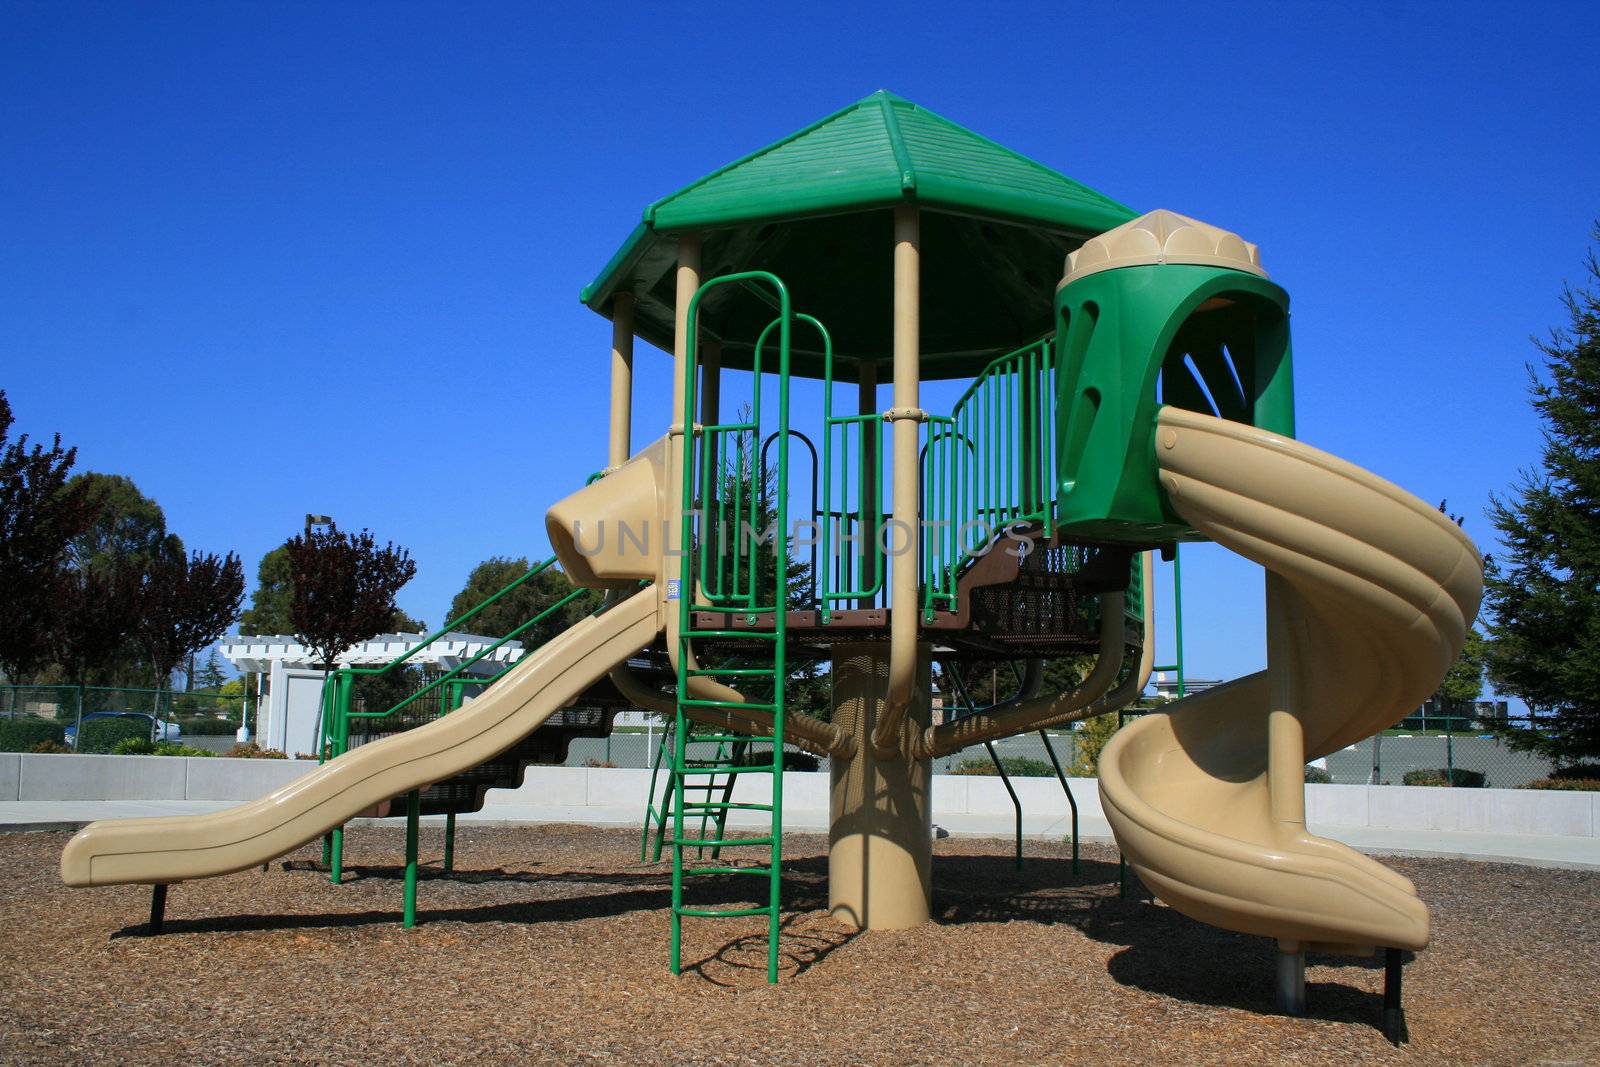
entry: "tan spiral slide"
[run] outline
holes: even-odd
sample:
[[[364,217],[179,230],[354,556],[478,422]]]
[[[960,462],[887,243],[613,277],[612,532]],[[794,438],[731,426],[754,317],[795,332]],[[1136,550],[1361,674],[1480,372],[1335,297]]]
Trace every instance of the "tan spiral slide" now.
[[[1285,953],[1315,948],[1424,948],[1429,938],[1429,914],[1407,879],[1348,847],[1309,833],[1305,825],[1303,764],[1392,725],[1429,696],[1458,654],[1481,597],[1482,560],[1465,533],[1433,507],[1359,467],[1289,439],[1245,425],[1168,407],[1159,416],[1155,441],[1162,485],[1174,507],[1198,532],[1267,568],[1268,669],[1180,701],[1165,712],[1138,719],[1115,736],[1100,760],[1100,786],[1105,812],[1128,862],[1156,896],[1192,918],[1232,930],[1275,937]]]
[[[355,748],[261,799],[215,814],[95,822],[71,839],[61,858],[62,879],[70,887],[126,883],[162,884],[229,873],[270,861],[389,799],[471,769],[511,747],[617,665],[649,644],[659,631],[660,598],[656,586],[646,587],[602,614],[582,620],[544,646],[485,693],[453,713],[421,727]]]

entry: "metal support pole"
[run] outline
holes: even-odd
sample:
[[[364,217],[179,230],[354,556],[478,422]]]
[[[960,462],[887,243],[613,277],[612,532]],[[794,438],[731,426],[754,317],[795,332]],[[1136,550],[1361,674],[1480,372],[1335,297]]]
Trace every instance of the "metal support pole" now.
[[[1403,954],[1401,949],[1389,948],[1385,950],[1384,1017],[1384,1035],[1397,1047],[1409,1041],[1409,1035],[1402,1004],[1402,976]]]
[[[344,828],[341,824],[332,830],[329,836],[330,842],[329,868],[331,884],[338,885],[342,883],[342,867]]]
[[[1015,815],[1015,868],[1020,871],[1023,866],[1023,830],[1022,807],[1016,791],[1012,785],[992,742],[985,741],[984,745],[1013,804]]]
[[[453,866],[456,825],[456,812],[449,812],[446,816],[443,862],[443,869],[446,874],[453,873]]]
[[[160,935],[164,928],[164,915],[168,888],[167,884],[157,884],[152,887],[152,891],[148,930],[148,936]]]
[[[1041,730],[1040,735],[1056,775],[1064,790],[1070,808],[1072,853],[1071,868],[1074,878],[1078,877],[1080,860],[1079,821],[1079,810],[1070,785],[1055,751],[1047,730]]]
[[[418,860],[418,836],[420,813],[420,790],[413,790],[407,794],[406,853],[404,885],[404,902],[403,925],[407,929],[415,927]]]
[[[1286,1015],[1301,1016],[1305,1014],[1306,1008],[1305,983],[1305,955],[1296,944],[1291,951],[1280,944],[1276,961],[1276,1001],[1279,1010]]]

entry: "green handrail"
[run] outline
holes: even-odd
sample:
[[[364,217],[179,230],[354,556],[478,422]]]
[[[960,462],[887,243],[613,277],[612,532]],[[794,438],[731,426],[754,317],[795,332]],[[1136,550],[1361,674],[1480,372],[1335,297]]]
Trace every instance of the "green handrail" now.
[[[887,569],[877,533],[883,526],[881,463],[883,436],[881,412],[838,416],[833,413],[834,356],[830,339],[824,330],[824,350],[822,480],[822,547],[823,573],[820,577],[818,602],[823,622],[830,621],[834,602],[873,598],[883,591]],[[851,557],[841,554],[836,561],[833,550],[834,531],[837,524],[841,541],[845,539],[844,525],[851,518],[855,519],[856,539],[868,539],[857,547],[864,574],[855,576]],[[851,428],[856,426],[859,443],[856,459],[857,497],[855,508],[850,508]],[[839,499],[834,507],[835,466],[833,448],[836,430],[840,449],[837,466]],[[811,316],[799,316],[814,323]]]

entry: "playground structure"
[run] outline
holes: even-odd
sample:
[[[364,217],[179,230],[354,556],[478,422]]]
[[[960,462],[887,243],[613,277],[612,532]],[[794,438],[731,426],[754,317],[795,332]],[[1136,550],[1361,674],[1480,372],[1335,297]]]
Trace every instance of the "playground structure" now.
[[[1266,568],[1267,670],[1175,703],[1119,732],[1100,758],[1103,804],[1129,865],[1156,895],[1192,918],[1277,941],[1281,1006],[1301,1011],[1305,951],[1387,952],[1396,1029],[1400,953],[1427,945],[1428,913],[1405,878],[1304,828],[1303,765],[1399,719],[1432,691],[1458,652],[1480,596],[1481,562],[1470,540],[1434,509],[1375,476],[1295,441],[1287,293],[1265,276],[1255,247],[1226,231],[1162,210],[1143,215],[895,96],[879,92],[657,202],[581,299],[612,322],[610,433],[605,470],[547,512],[553,556],[512,585],[558,563],[576,589],[605,591],[596,611],[488,681],[451,672],[380,708],[361,704],[360,686],[405,664],[335,671],[325,689],[323,767],[263,799],[214,815],[92,824],[68,843],[61,870],[68,885],[153,884],[157,926],[167,884],[247,869],[321,837],[336,882],[348,819],[404,812],[409,818],[406,922],[414,921],[417,817],[474,810],[488,787],[516,782],[525,763],[560,760],[571,737],[605,731],[617,707],[653,709],[674,724],[666,839],[673,855],[670,966],[677,973],[685,919],[766,916],[769,980],[778,976],[784,746],[830,757],[829,908],[838,920],[868,930],[927,923],[931,912],[930,759],[968,746],[1114,712],[1138,698],[1152,671],[1151,553],[1210,538]],[[673,395],[657,441],[632,448],[634,343],[639,337],[673,354]],[[1020,665],[1015,695],[932,721],[931,682],[962,693],[962,665],[1000,659]],[[749,907],[699,907],[689,889],[700,876],[748,877],[756,887]],[[827,708],[798,704],[796,674],[828,667]],[[1078,655],[1084,667],[1064,690],[1044,687],[1044,660]],[[922,388],[970,380],[945,414],[926,411]],[[729,810],[764,814],[768,831],[738,836],[725,829]],[[730,774],[770,778],[764,800],[735,799]],[[505,638],[524,640],[568,604],[563,600]],[[691,740],[719,745],[718,759],[689,759]]]

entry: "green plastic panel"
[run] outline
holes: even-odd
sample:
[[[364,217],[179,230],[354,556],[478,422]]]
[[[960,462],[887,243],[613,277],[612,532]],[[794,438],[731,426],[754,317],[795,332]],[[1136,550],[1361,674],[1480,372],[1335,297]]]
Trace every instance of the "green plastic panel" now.
[[[1131,266],[1087,275],[1063,289],[1057,296],[1057,527],[1072,539],[1149,543],[1199,539],[1171,507],[1159,485],[1154,435],[1157,414],[1163,403],[1249,423],[1292,438],[1295,430],[1287,293],[1271,281],[1243,272],[1206,266],[1170,265]]]

